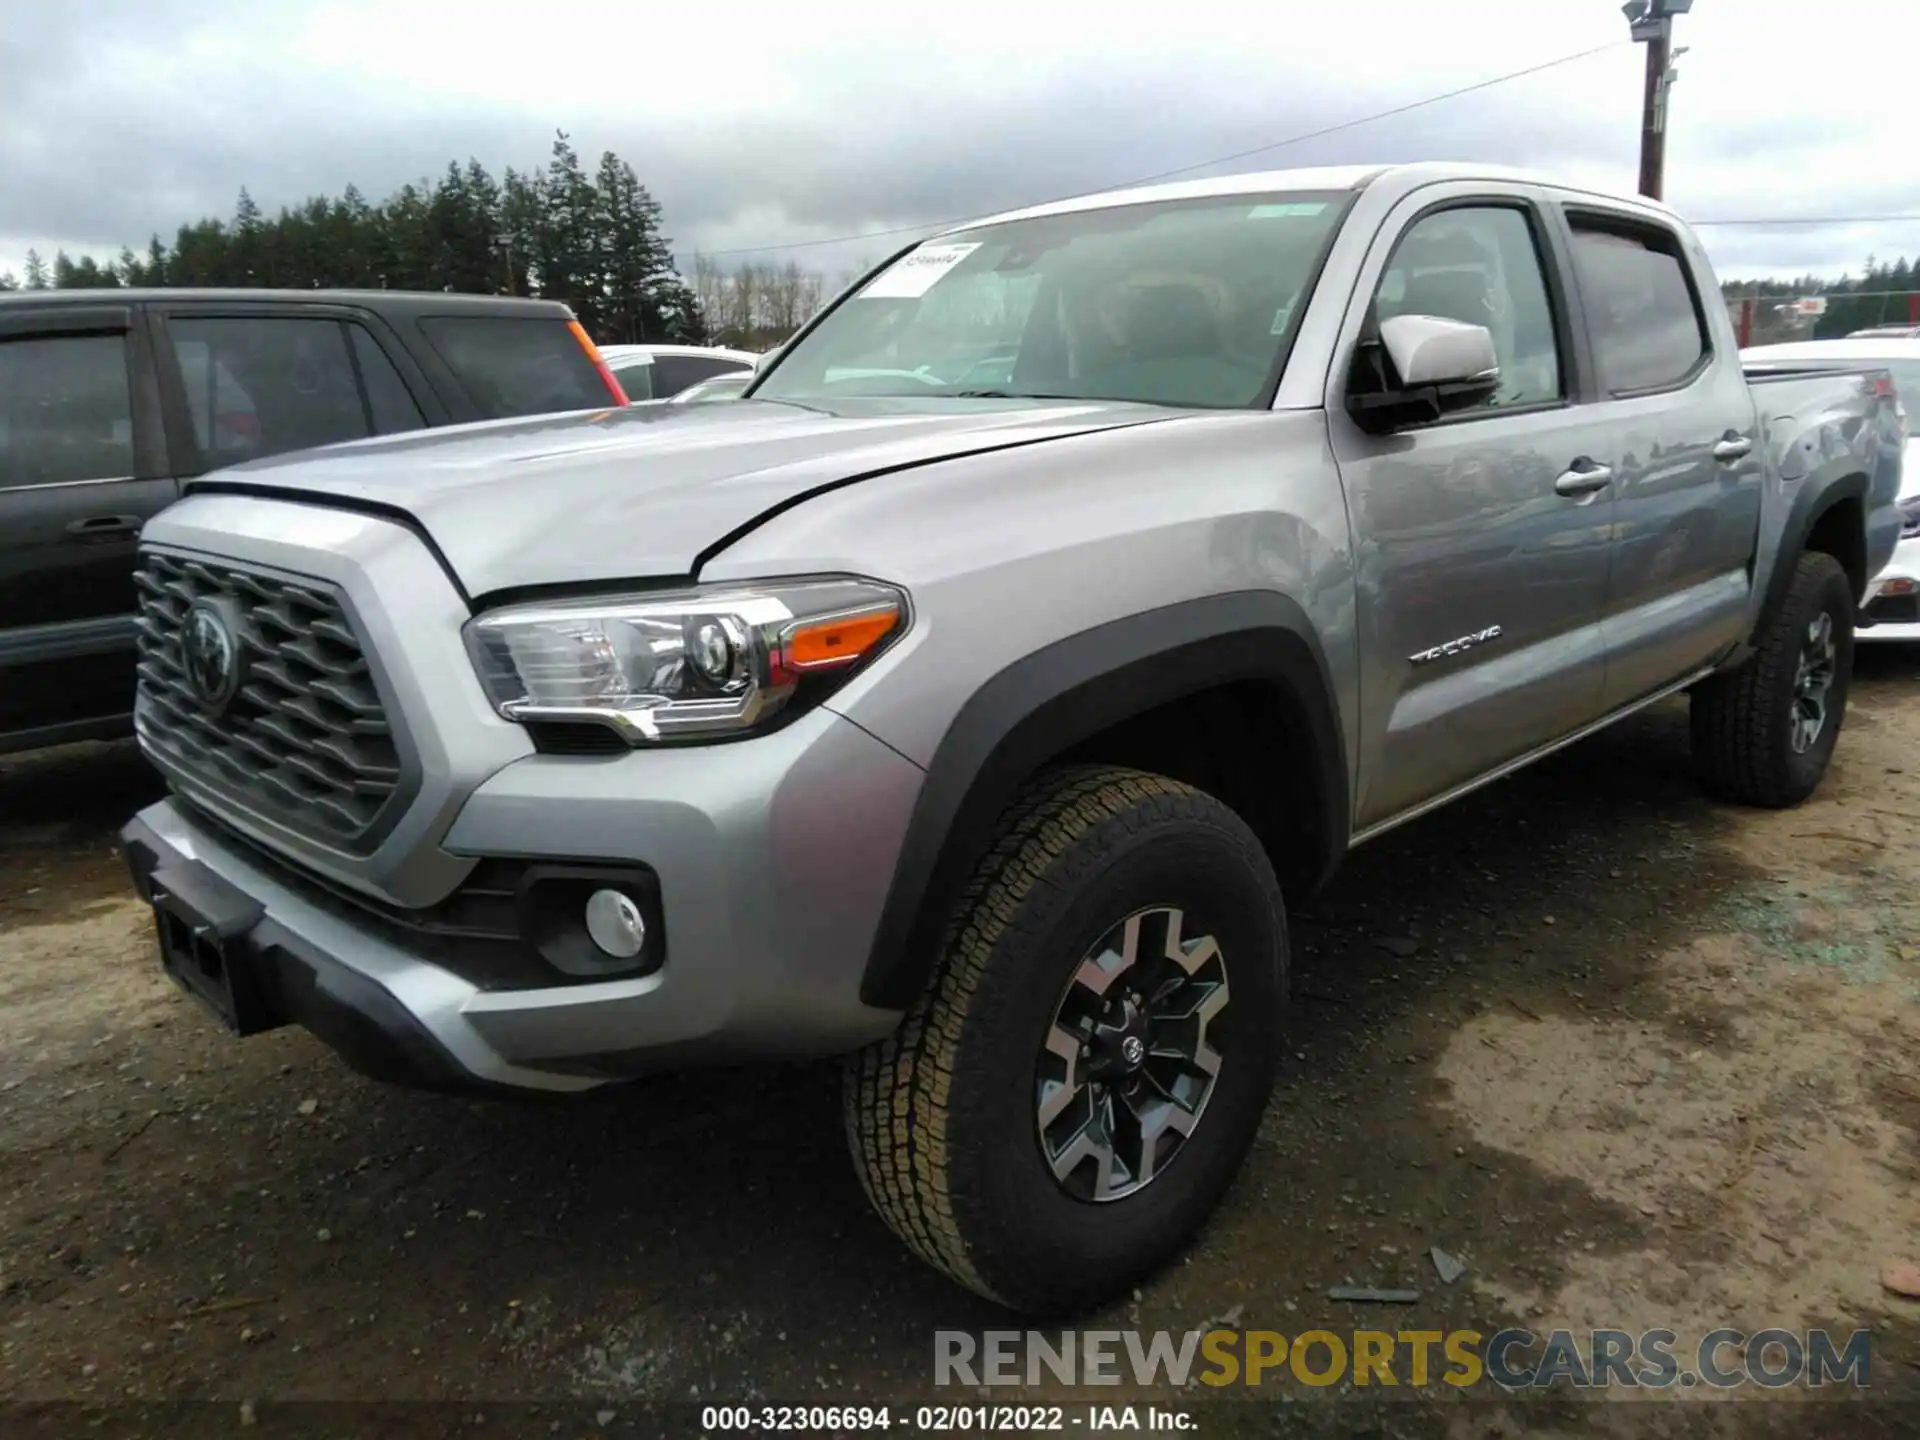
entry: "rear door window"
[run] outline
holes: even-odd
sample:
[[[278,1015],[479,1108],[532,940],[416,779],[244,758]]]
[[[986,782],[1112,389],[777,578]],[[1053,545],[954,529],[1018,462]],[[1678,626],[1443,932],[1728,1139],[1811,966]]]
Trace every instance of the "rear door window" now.
[[[584,348],[564,321],[545,318],[440,317],[421,320],[422,331],[479,408],[489,419],[601,408],[612,402],[608,389]]]
[[[365,437],[376,432],[361,391],[344,324],[335,318],[232,316],[170,318],[166,331],[179,366],[195,439],[207,467],[215,468],[255,458]]]
[[[0,342],[0,489],[132,477],[134,470],[132,411],[125,336],[114,334],[20,338]]]
[[[1625,394],[1675,387],[1689,380],[1705,363],[1712,349],[1701,306],[1676,238],[1654,226],[1643,227],[1569,213],[1575,274],[1585,305],[1602,384],[1610,393]]]

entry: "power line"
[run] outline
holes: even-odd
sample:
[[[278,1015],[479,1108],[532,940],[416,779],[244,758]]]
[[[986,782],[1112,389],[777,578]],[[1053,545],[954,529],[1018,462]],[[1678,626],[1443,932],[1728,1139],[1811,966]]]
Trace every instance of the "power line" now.
[[[1617,41],[1563,56],[1371,114],[1240,151],[1122,182],[1107,189],[1133,188],[1318,139],[1520,79],[1618,49],[1631,42]],[[942,229],[976,217],[962,216],[947,220],[889,228],[830,238],[696,252],[709,257],[745,255],[837,245]],[[1048,204],[1079,197],[1084,191],[1032,204]]]
[[[1831,225],[1907,223],[1920,222],[1920,213],[1871,216],[1737,218],[1692,220],[1688,222],[1693,228],[1738,226],[1775,227],[1802,225],[1826,226]]]

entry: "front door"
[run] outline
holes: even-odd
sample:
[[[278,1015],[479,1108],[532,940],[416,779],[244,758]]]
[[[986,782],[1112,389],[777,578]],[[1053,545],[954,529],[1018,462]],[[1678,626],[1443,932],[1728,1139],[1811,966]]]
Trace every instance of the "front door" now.
[[[145,521],[177,497],[168,472],[159,409],[143,335],[129,306],[51,304],[0,316],[0,751],[123,732],[129,724],[134,688],[133,572],[139,530]]]
[[[1480,407],[1388,436],[1369,435],[1354,425],[1343,407],[1352,361],[1332,377],[1326,409],[1354,532],[1360,646],[1362,731],[1355,830],[1378,826],[1591,723],[1601,712],[1606,663],[1602,619],[1608,579],[1614,443],[1609,426],[1582,401],[1584,388],[1571,337],[1559,243],[1530,188],[1442,186],[1413,197],[1384,225],[1362,277],[1370,301],[1350,315],[1340,355],[1347,356],[1390,314],[1425,314],[1486,326],[1493,335],[1502,373],[1498,392]]]

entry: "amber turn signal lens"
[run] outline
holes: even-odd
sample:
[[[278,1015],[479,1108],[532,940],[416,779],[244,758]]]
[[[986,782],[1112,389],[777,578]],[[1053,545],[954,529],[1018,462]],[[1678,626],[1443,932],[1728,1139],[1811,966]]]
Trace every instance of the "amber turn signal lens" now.
[[[825,669],[854,662],[869,652],[892,632],[899,622],[899,610],[889,609],[810,622],[795,629],[788,637],[785,648],[787,663],[798,672]]]

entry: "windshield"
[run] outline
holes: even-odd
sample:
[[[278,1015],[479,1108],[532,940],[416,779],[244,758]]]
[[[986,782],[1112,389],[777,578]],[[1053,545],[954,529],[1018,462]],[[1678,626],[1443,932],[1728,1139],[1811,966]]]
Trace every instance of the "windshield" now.
[[[1346,192],[1298,192],[1279,195],[1219,196],[1088,210],[979,227],[923,244],[882,270],[795,344],[752,393],[756,400],[828,401],[853,397],[993,395],[1103,399],[1187,407],[1241,408],[1260,404],[1276,379],[1310,282],[1348,199]]]

